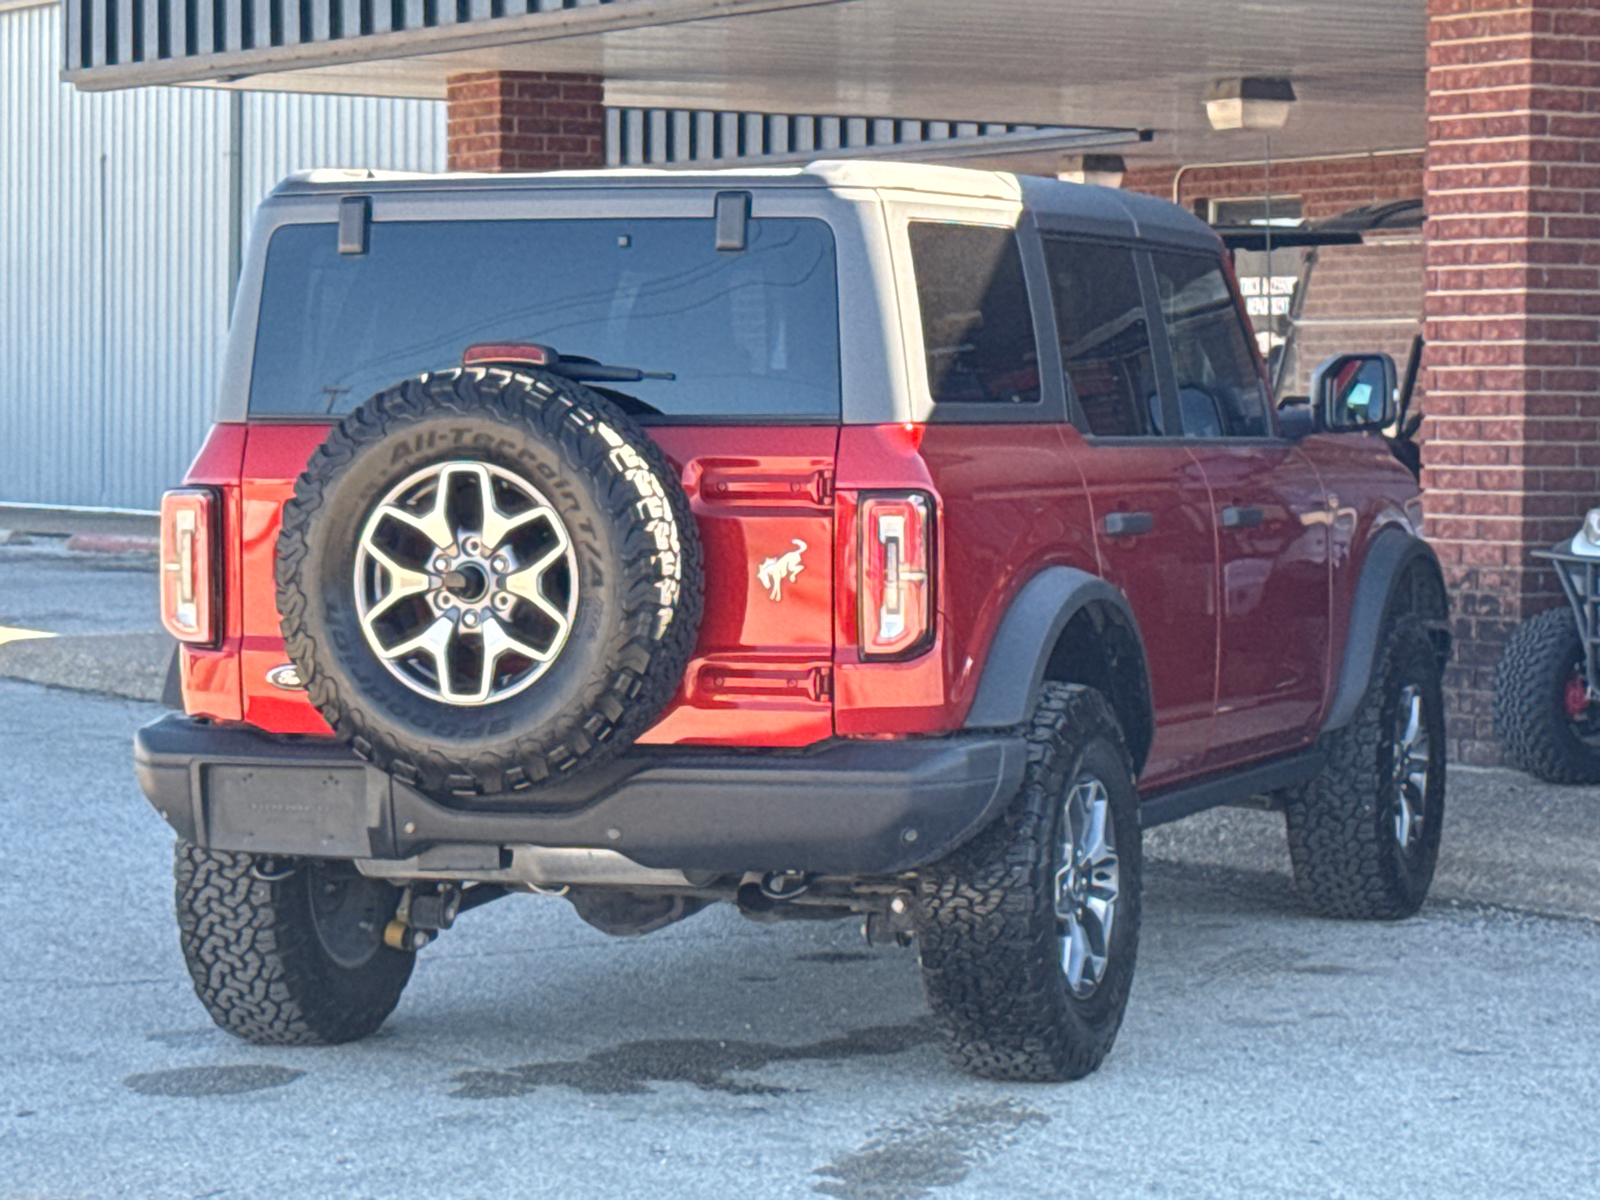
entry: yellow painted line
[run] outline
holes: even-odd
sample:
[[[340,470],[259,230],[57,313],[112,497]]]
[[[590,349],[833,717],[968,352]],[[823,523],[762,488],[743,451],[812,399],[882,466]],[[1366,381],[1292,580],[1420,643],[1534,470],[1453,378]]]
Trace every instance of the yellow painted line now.
[[[15,641],[51,638],[57,635],[49,632],[26,629],[15,627],[0,626],[0,645]]]

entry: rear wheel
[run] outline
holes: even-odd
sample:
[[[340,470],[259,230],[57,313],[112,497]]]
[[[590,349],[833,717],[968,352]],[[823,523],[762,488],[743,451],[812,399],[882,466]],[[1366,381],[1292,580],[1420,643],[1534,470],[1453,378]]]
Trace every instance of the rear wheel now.
[[[920,874],[918,933],[925,985],[931,1006],[946,1025],[949,1052],[958,1065],[983,1077],[1011,1080],[1050,1081],[1079,1078],[1094,1070],[1112,1046],[1126,1007],[1135,964],[1141,907],[1141,835],[1131,763],[1114,714],[1102,694],[1079,685],[1046,684],[1028,728],[1029,762],[1022,788],[1008,812],[978,838]]]
[[[1288,838],[1297,886],[1314,908],[1326,916],[1365,919],[1395,919],[1411,915],[1420,907],[1431,884],[1439,845],[1445,798],[1445,734],[1440,669],[1431,639],[1418,621],[1408,616],[1392,624],[1379,662],[1355,716],[1347,726],[1325,737],[1326,765],[1316,778],[1284,799]]]
[[[243,853],[208,850],[180,841],[175,854],[176,902],[182,950],[198,997],[218,1026],[244,1040],[263,1045],[329,1045],[355,1040],[373,1033],[394,1009],[411,974],[415,955],[385,946],[382,933],[395,913],[401,892],[390,884],[360,876],[349,863],[314,860],[270,860]]]
[[[1537,614],[1517,628],[1507,646],[1495,675],[1494,722],[1509,764],[1547,782],[1566,784],[1600,783],[1600,704],[1592,703],[1585,673],[1585,649],[1571,609],[1563,607]]]

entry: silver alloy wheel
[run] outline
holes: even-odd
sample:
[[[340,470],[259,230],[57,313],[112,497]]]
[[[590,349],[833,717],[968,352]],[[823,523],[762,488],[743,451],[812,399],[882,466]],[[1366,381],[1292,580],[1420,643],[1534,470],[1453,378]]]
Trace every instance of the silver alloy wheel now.
[[[1395,796],[1394,831],[1397,843],[1406,852],[1423,835],[1430,764],[1430,744],[1424,719],[1422,694],[1419,688],[1409,685],[1400,691],[1392,756]]]
[[[1062,964],[1070,990],[1079,999],[1092,995],[1106,974],[1119,890],[1119,868],[1110,798],[1104,785],[1097,777],[1079,777],[1064,801],[1060,829],[1059,867],[1055,877],[1055,909],[1062,946]]]
[[[570,537],[556,510],[531,482],[497,465],[454,459],[424,468],[394,486],[372,510],[360,534],[354,572],[357,613],[368,645],[385,667],[410,689],[433,700],[455,706],[479,706],[504,700],[524,690],[550,668],[569,638],[578,597],[577,561]]]

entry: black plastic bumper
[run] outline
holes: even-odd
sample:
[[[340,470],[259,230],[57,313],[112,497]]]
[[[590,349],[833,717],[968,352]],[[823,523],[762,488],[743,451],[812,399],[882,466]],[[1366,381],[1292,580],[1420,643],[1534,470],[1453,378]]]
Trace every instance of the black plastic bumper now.
[[[574,783],[507,804],[466,809],[439,804],[328,739],[273,736],[243,725],[209,723],[173,714],[145,726],[135,737],[136,770],[145,795],[181,837],[209,848],[346,859],[405,859],[427,851],[431,859],[497,863],[499,846],[613,848],[645,866],[700,871],[790,870],[859,875],[894,873],[935,860],[985,827],[1020,786],[1027,754],[1021,738],[998,736],[829,744],[813,752],[765,755],[641,750]]]

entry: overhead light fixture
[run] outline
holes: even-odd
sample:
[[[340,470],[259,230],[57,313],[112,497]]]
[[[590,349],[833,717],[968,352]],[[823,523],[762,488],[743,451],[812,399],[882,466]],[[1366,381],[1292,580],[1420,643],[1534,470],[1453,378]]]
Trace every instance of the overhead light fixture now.
[[[1120,187],[1127,167],[1122,156],[1109,154],[1084,154],[1063,158],[1057,176],[1063,182],[1095,185],[1116,188]]]
[[[1218,81],[1207,88],[1204,99],[1209,122],[1214,130],[1271,130],[1283,128],[1296,95],[1290,79],[1280,78],[1246,77]]]

